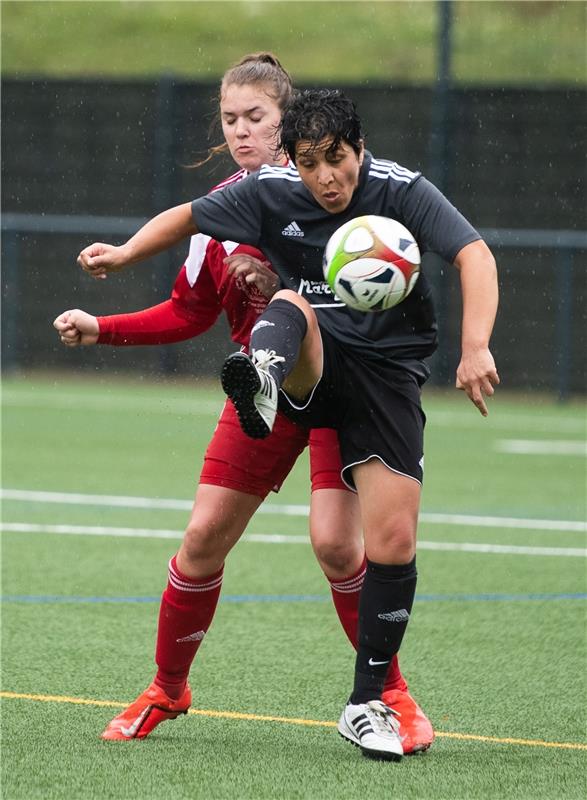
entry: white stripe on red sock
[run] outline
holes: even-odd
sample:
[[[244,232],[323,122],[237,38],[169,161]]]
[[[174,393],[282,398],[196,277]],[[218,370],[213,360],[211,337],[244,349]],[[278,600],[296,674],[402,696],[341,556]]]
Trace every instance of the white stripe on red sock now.
[[[172,558],[169,563],[168,579],[170,584],[176,589],[180,591],[193,592],[205,592],[216,588],[222,584],[223,577],[223,573],[217,574],[210,579],[205,579],[204,581],[192,580],[187,580],[176,572],[172,563]]]
[[[353,578],[338,580],[333,580],[329,579],[329,583],[333,591],[336,591],[342,593],[348,593],[357,592],[361,590],[366,572],[366,566],[359,574],[352,577]]]

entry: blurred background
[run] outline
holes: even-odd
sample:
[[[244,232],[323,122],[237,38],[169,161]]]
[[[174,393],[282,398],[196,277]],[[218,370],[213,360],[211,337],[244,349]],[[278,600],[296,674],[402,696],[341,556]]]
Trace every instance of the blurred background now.
[[[500,270],[501,304],[492,347],[505,388],[565,399],[585,393],[586,205],[586,4],[582,2],[369,2],[55,2],[18,2],[2,1],[2,338],[4,371],[16,373],[49,368],[155,377],[162,374],[216,377],[224,355],[233,350],[224,323],[195,341],[161,348],[62,348],[50,324],[66,308],[80,307],[96,315],[136,310],[166,299],[188,249],[179,249],[105,281],[92,281],[75,265],[78,250],[96,239],[119,244],[157,211],[201,195],[234,168],[222,158],[197,170],[187,168],[222,139],[212,120],[220,79],[225,69],[249,51],[274,50],[299,87],[330,85],[344,88],[357,102],[372,153],[422,171],[439,186],[484,235],[496,254]],[[441,345],[433,360],[432,385],[452,386],[459,353],[460,298],[455,270],[436,260],[428,265],[439,312]]]

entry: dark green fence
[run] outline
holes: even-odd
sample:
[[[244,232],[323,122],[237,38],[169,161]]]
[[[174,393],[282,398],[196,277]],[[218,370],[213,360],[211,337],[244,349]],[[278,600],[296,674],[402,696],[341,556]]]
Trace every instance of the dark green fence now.
[[[196,341],[165,348],[92,348],[73,352],[60,347],[51,328],[52,318],[65,308],[78,306],[96,314],[138,309],[166,298],[186,251],[179,250],[105,281],[91,281],[76,267],[75,258],[82,246],[99,237],[121,242],[142,220],[163,208],[203,193],[234,168],[227,160],[196,170],[186,168],[206,151],[216,88],[164,79],[158,82],[4,81],[2,94],[3,204],[3,366],[138,370],[151,375],[163,370],[215,375],[224,354],[232,349],[224,325]],[[441,151],[435,145],[433,123],[438,121],[432,89],[382,86],[345,87],[356,100],[365,124],[368,147],[377,155],[442,178],[448,196],[488,237],[500,265],[501,307],[492,345],[505,386],[520,389],[544,389],[565,396],[585,390],[585,314],[587,237],[584,230],[586,92],[567,89],[450,89],[445,117],[445,142]],[[434,383],[451,383],[458,358],[460,313],[457,271],[439,263],[429,266],[440,314],[441,345],[433,364]]]

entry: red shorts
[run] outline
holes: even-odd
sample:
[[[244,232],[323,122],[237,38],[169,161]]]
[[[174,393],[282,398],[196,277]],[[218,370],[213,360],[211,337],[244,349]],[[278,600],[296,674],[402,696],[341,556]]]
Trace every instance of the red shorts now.
[[[342,466],[337,433],[333,428],[317,428],[310,431],[309,441],[311,485],[312,491],[320,489],[341,489],[350,491],[341,478]]]
[[[265,498],[270,491],[278,491],[309,440],[312,490],[328,488],[347,489],[339,476],[342,468],[336,432],[331,429],[308,430],[290,421],[278,412],[272,434],[265,439],[255,440],[245,435],[241,428],[232,402],[227,399],[205,455],[199,483],[220,486]]]

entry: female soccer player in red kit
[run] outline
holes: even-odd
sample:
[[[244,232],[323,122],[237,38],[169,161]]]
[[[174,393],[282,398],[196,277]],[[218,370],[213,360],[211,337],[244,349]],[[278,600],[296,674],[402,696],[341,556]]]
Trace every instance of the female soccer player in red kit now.
[[[328,580],[340,622],[356,650],[359,595],[365,572],[365,556],[356,497],[340,479],[341,465],[336,432],[330,429],[307,431],[279,414],[270,437],[254,442],[241,431],[232,402],[227,401],[206,454],[192,513],[179,552],[170,560],[168,582],[161,601],[156,651],[157,675],[147,690],[108,725],[102,736],[106,739],[144,738],[161,722],[187,712],[192,699],[187,677],[196,652],[211,623],[219,597],[225,558],[243,533],[251,517],[271,490],[277,491],[309,439],[312,489],[310,531],[313,549]],[[126,345],[171,343],[197,336],[211,327],[224,310],[235,342],[247,348],[252,327],[279,283],[260,251],[232,242],[219,242],[200,234],[192,237],[188,257],[176,280],[171,298],[159,305],[133,314],[96,317],[78,309],[64,312],[54,322],[63,343],[70,346],[97,344]],[[241,169],[214,188],[219,189],[238,182],[263,164],[285,164],[286,158],[275,150],[276,133],[282,110],[292,94],[291,80],[274,56],[264,53],[245,57],[225,74],[220,89],[220,116],[227,147]],[[398,712],[405,753],[428,748],[433,740],[432,726],[408,692],[395,657],[387,675],[384,700]]]

